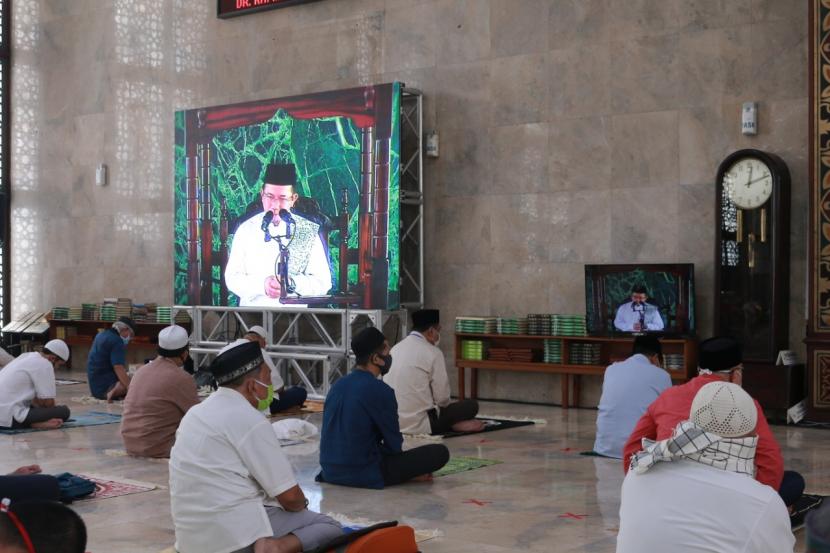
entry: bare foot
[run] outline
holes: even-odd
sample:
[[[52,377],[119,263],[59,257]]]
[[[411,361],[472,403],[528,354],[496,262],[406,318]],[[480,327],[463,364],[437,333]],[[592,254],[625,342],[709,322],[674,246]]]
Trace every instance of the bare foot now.
[[[27,466],[20,467],[10,474],[15,475],[26,475],[37,474],[43,471],[39,465],[29,465]]]
[[[433,475],[430,473],[422,475],[418,476],[417,476],[411,479],[411,481],[416,482],[432,482],[433,480]]]
[[[479,432],[483,430],[486,426],[484,422],[476,419],[469,419],[471,420],[462,421],[457,423],[452,426],[452,430],[458,432]]]
[[[36,423],[31,423],[31,428],[38,429],[56,429],[61,427],[63,423],[63,420],[59,418],[54,418],[47,421]]]

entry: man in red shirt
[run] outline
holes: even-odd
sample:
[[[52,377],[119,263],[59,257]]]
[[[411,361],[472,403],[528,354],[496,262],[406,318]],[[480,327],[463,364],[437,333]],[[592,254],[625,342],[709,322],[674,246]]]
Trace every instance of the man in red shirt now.
[[[740,344],[732,338],[714,337],[699,343],[699,375],[683,385],[675,386],[663,392],[647,409],[645,414],[641,417],[625,445],[623,458],[624,470],[628,471],[632,455],[642,449],[642,438],[658,441],[669,438],[674,428],[681,422],[688,419],[694,397],[703,386],[711,382],[725,381],[742,385],[742,352]],[[779,446],[772,434],[761,407],[755,399],[758,416],[756,429],[758,440],[755,459],[756,469],[756,479],[778,491],[787,506],[791,506],[802,496],[805,484],[800,474],[792,471],[784,471],[783,460]]]

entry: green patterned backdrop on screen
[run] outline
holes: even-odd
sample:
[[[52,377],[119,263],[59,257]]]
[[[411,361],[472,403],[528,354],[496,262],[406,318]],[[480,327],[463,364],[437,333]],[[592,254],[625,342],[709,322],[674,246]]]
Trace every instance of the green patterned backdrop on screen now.
[[[269,163],[293,163],[297,170],[299,195],[316,199],[322,211],[332,219],[342,214],[341,190],[347,189],[349,205],[349,248],[358,248],[358,216],[360,181],[360,130],[348,117],[331,117],[312,119],[296,119],[280,109],[268,122],[239,127],[218,133],[212,141],[213,156],[211,171],[213,250],[216,255],[220,249],[219,225],[221,208],[220,197],[226,200],[230,233],[254,202],[261,208],[259,193],[265,169]],[[185,112],[177,112],[176,116],[174,253],[175,261],[174,302],[188,304],[187,275],[187,250],[186,189],[184,137]],[[399,94],[394,94],[389,192],[389,291],[392,298],[399,294],[399,114]],[[212,296],[214,305],[238,305],[238,298],[229,292],[227,298],[220,298],[220,267],[213,268]],[[329,234],[329,252],[333,283],[337,282],[339,271],[339,230]],[[356,284],[358,276],[357,265],[349,265],[348,284]]]

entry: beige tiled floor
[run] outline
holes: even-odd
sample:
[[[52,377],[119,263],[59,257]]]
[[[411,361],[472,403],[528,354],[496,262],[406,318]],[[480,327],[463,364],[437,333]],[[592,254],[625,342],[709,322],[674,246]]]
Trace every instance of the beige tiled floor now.
[[[520,550],[536,552],[613,552],[618,524],[619,490],[622,479],[621,465],[617,461],[579,456],[578,452],[592,448],[596,411],[488,402],[482,406],[482,413],[545,418],[548,424],[444,440],[453,455],[473,456],[504,461],[498,465],[436,479],[432,484],[410,484],[379,491],[353,489],[315,483],[312,478],[318,469],[316,444],[285,447],[313,509],[373,520],[397,519],[420,529],[439,529],[444,536],[419,544],[424,553],[503,553]],[[172,545],[174,538],[169,511],[166,462],[112,456],[121,446],[117,424],[98,426],[0,437],[0,465],[7,472],[23,464],[39,463],[47,473],[88,472],[155,483],[161,488],[150,492],[98,501],[75,503],[90,528],[90,553],[156,553]],[[784,451],[787,467],[804,473],[810,492],[830,493],[830,430],[773,427]],[[77,412],[88,410],[121,411],[121,406],[90,406],[72,402],[70,398],[89,394],[85,384],[59,387],[59,397]],[[803,551],[803,531],[798,533],[798,551]],[[309,421],[319,423],[322,415],[308,415]]]

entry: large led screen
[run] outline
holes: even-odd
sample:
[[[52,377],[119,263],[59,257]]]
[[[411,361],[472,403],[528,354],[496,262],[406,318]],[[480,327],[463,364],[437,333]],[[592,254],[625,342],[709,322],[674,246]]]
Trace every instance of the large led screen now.
[[[400,83],[392,83],[336,91],[182,111],[175,113],[174,302],[185,305],[351,307],[394,310],[399,304],[399,223]]]

